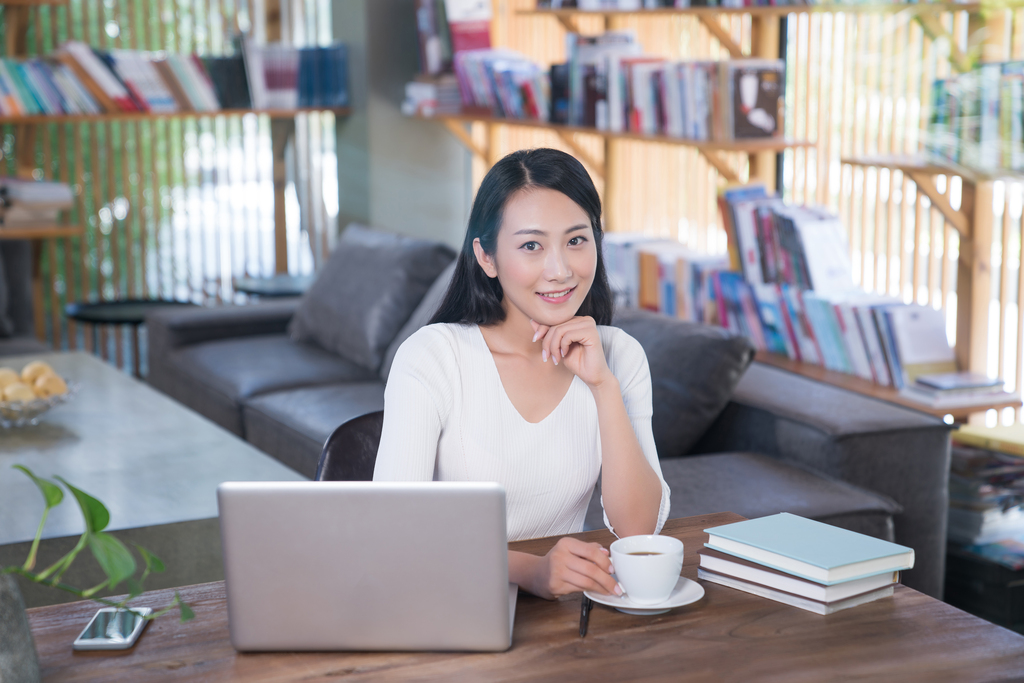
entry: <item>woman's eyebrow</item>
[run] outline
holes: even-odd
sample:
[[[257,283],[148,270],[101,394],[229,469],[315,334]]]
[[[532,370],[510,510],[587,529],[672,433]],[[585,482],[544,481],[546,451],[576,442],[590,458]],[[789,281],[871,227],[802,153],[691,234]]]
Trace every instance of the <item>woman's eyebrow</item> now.
[[[538,229],[522,229],[514,233],[514,235],[534,235],[547,236],[548,232]],[[563,234],[569,234],[581,230],[585,230],[591,226],[584,224],[580,224],[567,229]]]

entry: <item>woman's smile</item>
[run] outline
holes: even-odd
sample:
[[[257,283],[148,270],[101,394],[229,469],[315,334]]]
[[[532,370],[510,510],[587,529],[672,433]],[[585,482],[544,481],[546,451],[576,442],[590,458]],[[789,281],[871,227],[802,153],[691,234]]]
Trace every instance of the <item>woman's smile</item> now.
[[[560,304],[569,301],[576,289],[576,285],[572,287],[554,292],[537,292],[538,296],[547,303],[552,304]]]

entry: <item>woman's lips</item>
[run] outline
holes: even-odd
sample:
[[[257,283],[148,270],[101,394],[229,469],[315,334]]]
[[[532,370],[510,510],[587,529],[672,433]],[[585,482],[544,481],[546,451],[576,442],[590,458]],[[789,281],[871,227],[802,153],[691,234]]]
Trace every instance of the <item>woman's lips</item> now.
[[[544,293],[538,292],[537,295],[543,301],[547,303],[556,304],[563,303],[569,300],[576,288],[575,286],[566,290],[561,290],[558,292]],[[551,294],[560,294],[560,296],[551,296]]]

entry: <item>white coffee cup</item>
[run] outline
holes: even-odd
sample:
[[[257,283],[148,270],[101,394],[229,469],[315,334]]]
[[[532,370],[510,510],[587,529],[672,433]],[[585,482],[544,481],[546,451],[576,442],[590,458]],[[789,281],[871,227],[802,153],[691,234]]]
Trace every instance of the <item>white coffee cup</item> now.
[[[616,577],[624,589],[626,597],[635,604],[650,605],[661,603],[667,599],[678,581],[683,563],[684,544],[676,538],[658,535],[638,535],[619,539],[610,545],[610,554]]]

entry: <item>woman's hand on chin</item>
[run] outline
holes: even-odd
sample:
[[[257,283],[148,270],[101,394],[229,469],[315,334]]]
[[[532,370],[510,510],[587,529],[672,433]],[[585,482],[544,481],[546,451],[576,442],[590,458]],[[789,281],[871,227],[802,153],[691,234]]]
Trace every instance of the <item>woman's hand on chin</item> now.
[[[591,316],[576,316],[561,324],[551,326],[543,325],[531,319],[531,324],[535,332],[534,341],[540,340],[542,357],[545,362],[550,360],[557,365],[562,363],[592,389],[598,387],[609,379],[614,377],[608,367],[596,323]]]
[[[621,589],[612,574],[613,569],[607,550],[596,543],[588,543],[569,537],[564,537],[545,555],[537,565],[530,592],[547,599],[554,599],[562,595],[589,590],[605,594],[621,594]]]

